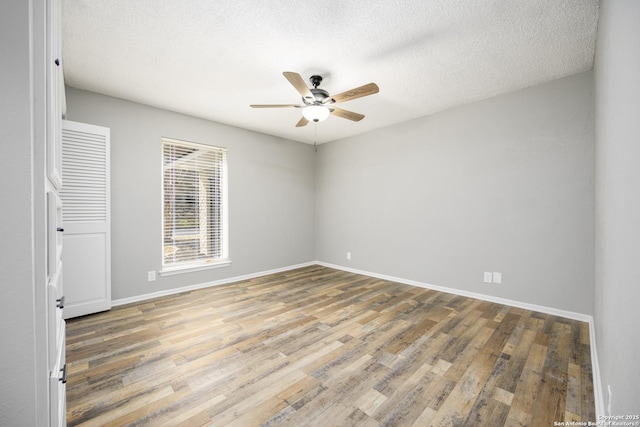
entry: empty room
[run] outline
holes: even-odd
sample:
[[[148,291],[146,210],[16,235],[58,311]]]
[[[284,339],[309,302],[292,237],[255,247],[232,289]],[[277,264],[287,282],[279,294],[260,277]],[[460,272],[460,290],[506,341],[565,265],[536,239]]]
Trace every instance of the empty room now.
[[[325,2],[57,0],[10,0],[1,6],[3,67],[2,128],[6,137],[0,170],[5,206],[0,247],[6,304],[1,323],[3,340],[1,426],[507,426],[640,425],[639,316],[640,249],[640,51],[640,3],[634,0]]]

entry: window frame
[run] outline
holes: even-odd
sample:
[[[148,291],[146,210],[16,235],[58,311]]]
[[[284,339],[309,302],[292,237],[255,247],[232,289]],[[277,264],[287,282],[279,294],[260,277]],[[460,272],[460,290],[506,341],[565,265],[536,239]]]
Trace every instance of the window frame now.
[[[161,215],[161,262],[162,268],[159,272],[160,276],[168,276],[178,274],[224,267],[232,264],[229,258],[228,195],[228,177],[227,148],[215,146],[209,144],[199,143],[166,137],[161,137]],[[219,230],[221,235],[219,239],[220,250],[221,256],[216,258],[200,259],[195,258],[188,261],[165,264],[165,257],[165,163],[165,146],[168,144],[177,145],[184,148],[194,148],[200,150],[218,151],[222,156],[222,170],[220,173],[220,183],[219,187],[221,192],[220,225]]]

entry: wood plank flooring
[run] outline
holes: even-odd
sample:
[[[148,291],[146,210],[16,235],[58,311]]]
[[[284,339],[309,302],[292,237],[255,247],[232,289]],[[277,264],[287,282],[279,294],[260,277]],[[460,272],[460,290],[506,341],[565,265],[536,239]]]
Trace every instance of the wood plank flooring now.
[[[69,425],[101,426],[105,425],[228,426],[553,426],[555,421],[595,421],[588,324],[582,322],[377,279],[318,266],[313,266],[254,279],[118,307],[110,311],[68,321],[67,331],[67,413]]]

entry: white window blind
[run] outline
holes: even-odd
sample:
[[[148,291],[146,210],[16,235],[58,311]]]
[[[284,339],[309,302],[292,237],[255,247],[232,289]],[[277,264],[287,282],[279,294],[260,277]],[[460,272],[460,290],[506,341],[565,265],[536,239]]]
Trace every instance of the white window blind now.
[[[163,268],[186,268],[204,266],[228,261],[227,236],[226,175],[226,150],[210,146],[163,138]]]

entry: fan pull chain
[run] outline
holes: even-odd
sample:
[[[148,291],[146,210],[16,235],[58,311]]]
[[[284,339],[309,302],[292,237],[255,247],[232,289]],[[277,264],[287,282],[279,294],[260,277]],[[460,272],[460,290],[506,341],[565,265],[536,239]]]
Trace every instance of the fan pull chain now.
[[[317,123],[318,122],[314,123],[314,149],[317,154]]]

